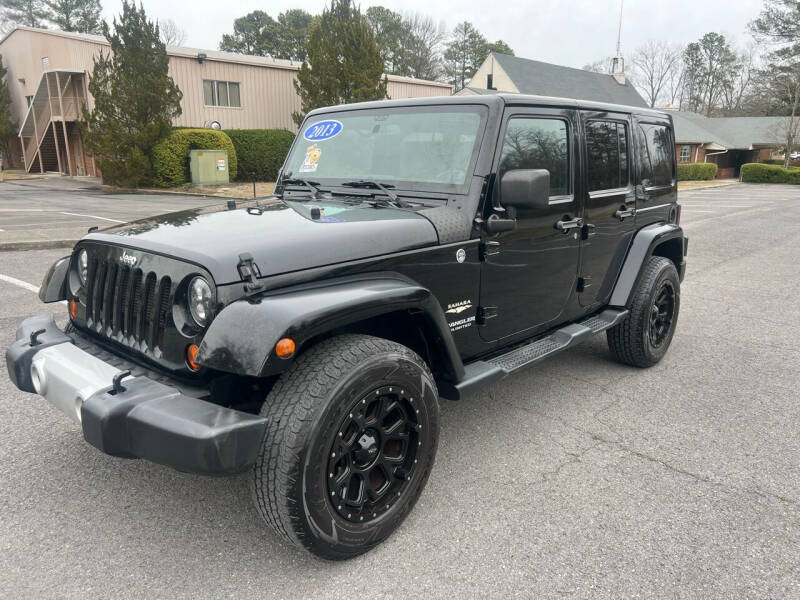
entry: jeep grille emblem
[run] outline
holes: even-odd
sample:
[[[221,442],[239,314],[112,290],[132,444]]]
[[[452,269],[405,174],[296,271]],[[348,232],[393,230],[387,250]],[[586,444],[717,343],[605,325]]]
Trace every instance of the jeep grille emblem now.
[[[120,258],[120,262],[127,265],[132,267],[136,264],[137,260],[137,256],[130,255],[123,251],[123,255]]]

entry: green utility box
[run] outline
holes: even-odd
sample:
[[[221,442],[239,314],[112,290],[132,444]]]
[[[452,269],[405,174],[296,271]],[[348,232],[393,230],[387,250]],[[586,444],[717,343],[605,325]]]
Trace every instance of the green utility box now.
[[[189,152],[190,162],[191,182],[196,185],[223,184],[229,183],[229,175],[227,151],[216,149],[196,149]]]

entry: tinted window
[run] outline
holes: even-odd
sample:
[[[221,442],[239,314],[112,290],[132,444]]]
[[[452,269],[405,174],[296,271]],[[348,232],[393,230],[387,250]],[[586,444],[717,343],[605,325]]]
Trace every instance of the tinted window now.
[[[642,175],[643,183],[648,186],[655,186],[670,185],[672,180],[672,167],[674,156],[674,149],[668,127],[649,124],[641,124],[640,128],[646,145],[642,153]]]
[[[625,124],[607,121],[592,121],[587,124],[586,137],[588,164],[588,175],[589,191],[603,190],[626,187],[628,183],[628,159],[627,128]]]
[[[550,173],[550,196],[570,194],[568,129],[566,122],[559,119],[533,118],[514,118],[509,120],[502,150],[498,174],[501,179],[506,171],[518,169],[547,169]]]

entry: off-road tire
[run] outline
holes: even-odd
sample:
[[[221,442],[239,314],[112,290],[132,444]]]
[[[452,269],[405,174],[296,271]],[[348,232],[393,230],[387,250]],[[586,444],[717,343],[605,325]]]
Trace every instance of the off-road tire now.
[[[677,325],[680,303],[680,279],[674,263],[667,258],[655,256],[648,259],[629,305],[630,313],[627,319],[607,331],[608,346],[614,359],[621,363],[642,368],[653,366],[661,360],[666,353]],[[668,329],[664,334],[662,343],[654,347],[648,332],[652,311],[656,301],[665,286],[670,286],[674,292],[674,309]]]
[[[289,370],[282,375],[266,398],[260,414],[269,420],[253,475],[252,486],[255,505],[266,522],[282,537],[325,559],[342,560],[364,553],[387,538],[401,523],[414,506],[425,485],[434,461],[438,442],[439,418],[438,395],[433,377],[426,363],[409,348],[385,339],[365,335],[347,334],[322,341],[299,356]],[[390,385],[396,394],[399,385],[406,397],[403,401],[417,421],[419,430],[413,429],[415,461],[406,478],[399,475],[401,492],[385,513],[369,514],[365,523],[352,522],[337,512],[337,506],[329,494],[330,456],[342,422],[353,415],[353,404],[360,408],[361,398],[375,390],[388,390]]]

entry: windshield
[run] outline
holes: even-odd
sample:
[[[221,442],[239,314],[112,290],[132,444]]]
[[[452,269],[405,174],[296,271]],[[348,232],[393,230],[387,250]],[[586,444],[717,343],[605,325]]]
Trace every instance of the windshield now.
[[[358,110],[316,115],[304,123],[284,167],[284,177],[301,178],[330,184],[366,180],[379,182],[397,189],[457,192],[462,190],[473,167],[486,113],[485,106],[443,106]]]

